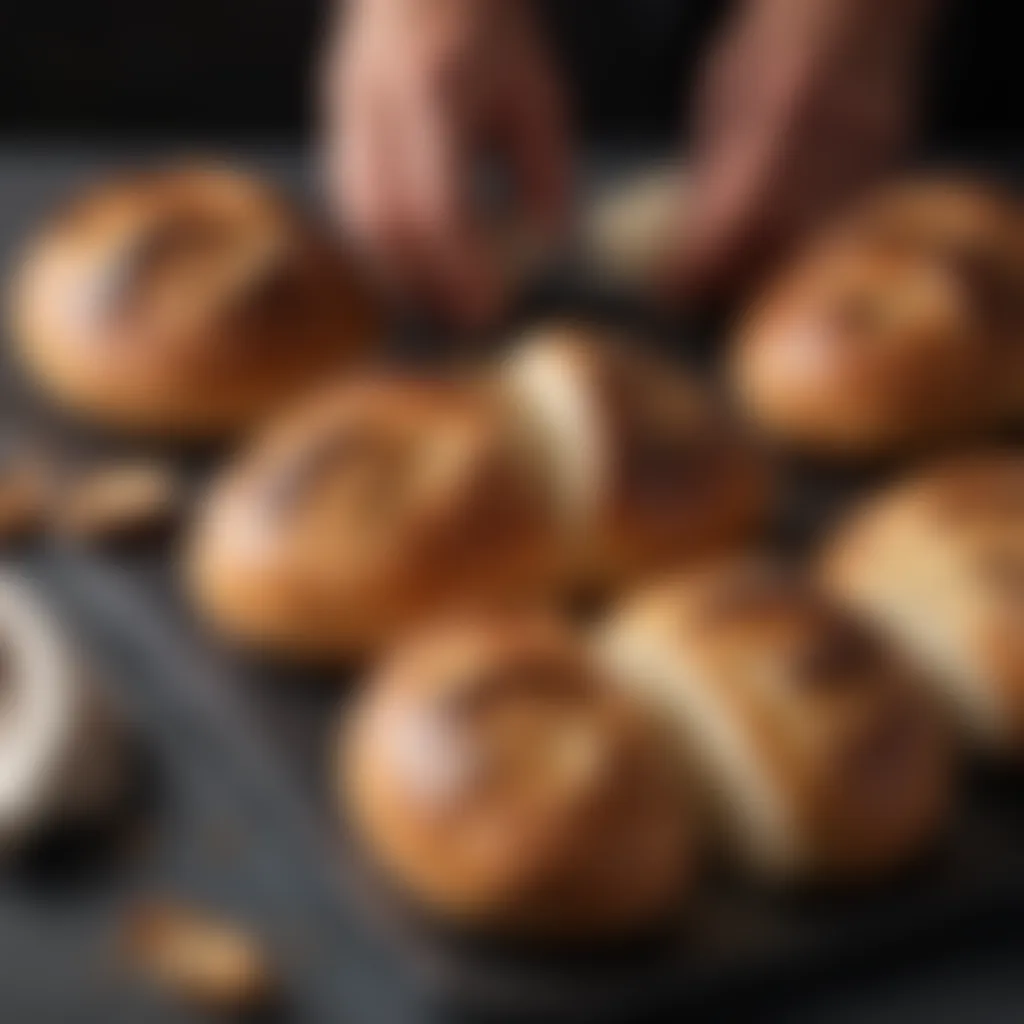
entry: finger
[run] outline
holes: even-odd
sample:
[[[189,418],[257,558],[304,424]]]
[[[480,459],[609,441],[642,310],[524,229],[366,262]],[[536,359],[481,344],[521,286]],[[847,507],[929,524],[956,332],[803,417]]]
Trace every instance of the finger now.
[[[734,96],[728,109],[729,117],[715,135],[705,138],[695,160],[690,207],[673,262],[674,283],[687,299],[704,295],[715,299],[757,273],[773,248],[786,236],[809,189],[815,185],[810,159],[819,147],[806,131],[813,118],[814,91],[808,88],[806,67],[787,67],[772,77],[761,93]]]
[[[501,275],[495,257],[472,210],[468,185],[473,149],[469,125],[458,116],[458,108],[440,96],[420,91],[411,93],[401,122],[404,148],[398,171],[403,177],[402,197],[424,280],[440,310],[466,326],[476,326],[495,315],[501,296]]]
[[[414,296],[418,290],[417,263],[410,240],[412,233],[401,192],[404,184],[395,169],[402,152],[395,142],[398,134],[395,111],[383,96],[369,92],[352,107],[341,149],[338,183],[344,226],[377,278],[387,289],[404,298]]]
[[[715,299],[745,277],[760,260],[773,235],[779,214],[773,207],[771,192],[776,179],[773,156],[766,145],[753,146],[744,144],[719,147],[707,154],[695,168],[686,200],[677,210],[677,241],[663,271],[663,286],[670,295],[684,300]]]

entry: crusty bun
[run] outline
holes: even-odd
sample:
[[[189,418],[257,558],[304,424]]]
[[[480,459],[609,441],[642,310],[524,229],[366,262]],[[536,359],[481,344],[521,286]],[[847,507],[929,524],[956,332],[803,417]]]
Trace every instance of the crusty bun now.
[[[988,748],[1024,750],[1024,454],[992,452],[948,459],[866,502],[840,529],[823,554],[822,569],[826,585],[875,619],[931,669],[931,677],[941,689],[968,735]]]
[[[602,678],[581,645],[549,621],[529,617],[477,618],[440,624],[400,646],[374,675],[342,723],[333,777],[346,809],[370,852],[406,893],[435,914],[489,932],[522,936],[594,939],[642,929],[663,920],[676,909],[694,874],[693,823],[684,784],[652,723],[618,690]]]
[[[747,539],[764,517],[768,489],[765,473],[752,452],[727,425],[692,379],[642,350],[640,344],[595,327],[570,324],[553,324],[535,329],[508,356],[501,369],[503,388],[511,413],[547,471],[564,534],[571,575],[588,583],[615,584],[655,566],[699,558]]]
[[[425,616],[454,606],[530,596],[551,583],[557,541],[540,489],[484,394],[455,382],[380,378],[341,383],[312,398],[277,424],[215,482],[199,516],[187,559],[192,589],[202,610],[223,631],[253,644],[299,655],[331,657],[365,653]]]
[[[267,185],[223,168],[191,165],[144,172],[103,184],[79,197],[53,219],[29,247],[12,289],[13,331],[21,359],[44,390],[69,410],[99,423],[124,430],[198,438],[228,434],[249,426],[331,370],[348,366],[378,339],[377,316],[355,275],[310,225]]]
[[[18,576],[6,572],[0,573],[0,794],[0,856],[17,852],[39,835],[61,825],[82,824],[106,812],[127,792],[126,748],[120,726],[102,694],[84,667],[80,651],[34,588]]]
[[[914,676],[883,642],[807,585],[776,566],[758,561],[734,561],[650,586],[625,602],[599,637],[599,649],[625,685],[646,698],[679,732],[686,755],[695,760],[731,851],[757,873],[792,880],[834,881],[864,876],[890,868],[921,849],[941,824],[950,796],[949,757],[944,728]]]
[[[1024,210],[1012,197],[979,184],[930,182],[896,188],[878,197],[801,256],[755,305],[740,329],[733,370],[740,398],[757,424],[784,442],[818,455],[855,457],[892,455],[1024,417]]]

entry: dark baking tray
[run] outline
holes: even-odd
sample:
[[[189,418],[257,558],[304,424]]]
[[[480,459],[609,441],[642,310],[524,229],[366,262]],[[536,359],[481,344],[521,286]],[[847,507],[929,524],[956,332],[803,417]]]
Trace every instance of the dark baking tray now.
[[[19,564],[72,623],[144,742],[140,771],[149,781],[130,828],[97,844],[65,845],[0,884],[0,983],[14,1020],[136,1021],[188,1019],[117,972],[109,957],[121,907],[139,893],[170,893],[209,904],[250,923],[269,943],[284,979],[284,997],[267,1017],[289,1021],[627,1020],[764,1014],[762,999],[817,978],[985,937],[1024,934],[1024,823],[1016,774],[971,773],[961,815],[940,850],[902,876],[852,893],[776,894],[743,890],[724,880],[711,886],[701,906],[675,932],[616,949],[544,953],[469,941],[419,917],[386,890],[360,860],[331,805],[324,764],[330,733],[353,678],[263,662],[223,649],[194,621],[179,596],[173,541],[113,554],[42,545],[24,552]],[[703,347],[685,339],[699,336],[637,310],[620,297],[592,293],[569,278],[534,295],[532,309],[585,309],[614,320],[636,321],[698,364]],[[4,229],[4,242],[13,238],[71,182],[138,154],[107,154],[99,158],[40,160],[37,174],[15,176],[24,193]],[[835,501],[871,481],[792,468],[796,498],[778,525],[783,539],[806,541],[809,526],[826,518]],[[30,420],[65,456],[90,458],[122,447],[45,416],[8,378],[7,424]],[[216,459],[209,454],[175,454],[197,486]],[[299,163],[284,156],[258,162],[294,184]],[[10,166],[3,177],[5,209],[12,209]]]

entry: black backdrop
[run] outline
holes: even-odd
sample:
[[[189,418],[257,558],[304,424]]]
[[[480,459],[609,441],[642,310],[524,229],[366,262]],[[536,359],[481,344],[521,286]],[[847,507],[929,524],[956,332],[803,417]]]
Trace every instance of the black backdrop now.
[[[0,0],[0,129],[6,135],[200,135],[207,134],[300,136],[308,127],[310,69],[328,0]],[[701,43],[727,0],[541,0],[549,7],[590,134],[648,137],[665,134],[678,123],[682,69],[692,69]],[[1021,83],[1017,0],[950,0],[932,66],[928,119],[932,144],[942,147],[999,149],[1019,154],[1022,142]]]

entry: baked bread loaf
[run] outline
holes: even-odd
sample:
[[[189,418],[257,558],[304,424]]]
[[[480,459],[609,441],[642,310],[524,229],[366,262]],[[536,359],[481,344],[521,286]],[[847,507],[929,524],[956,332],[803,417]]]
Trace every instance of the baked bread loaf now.
[[[992,751],[1024,750],[1024,454],[995,451],[947,459],[869,500],[842,525],[822,556],[822,572],[826,585],[874,619],[930,668],[932,678],[971,741]]]
[[[83,667],[81,653],[35,590],[20,577],[6,571],[0,574],[0,814],[0,857],[17,853],[38,836],[60,826],[85,823],[109,811],[127,791],[127,760],[122,730],[108,704]]]
[[[855,457],[888,456],[1024,418],[1024,210],[1015,198],[982,185],[962,182],[927,182],[898,187],[877,197],[800,257],[753,307],[740,330],[733,366],[738,393],[756,424],[782,441],[817,455]]]
[[[44,391],[72,412],[106,426],[157,435],[203,438],[229,434],[246,428],[333,370],[345,368],[375,345],[379,332],[376,311],[353,270],[285,200],[266,184],[220,167],[188,165],[144,172],[102,184],[70,203],[30,244],[11,290],[13,332],[20,358]]]
[[[374,675],[342,722],[333,776],[342,804],[369,852],[405,893],[433,914],[474,930],[520,937],[592,940],[642,930],[664,921],[677,909],[695,873],[695,830],[685,785],[654,726],[621,691],[605,682],[580,643],[548,620],[516,616],[462,619],[436,625],[396,649]]]
[[[192,587],[202,611],[229,636],[287,653],[329,658],[364,654],[423,617],[454,606],[525,597],[551,585],[556,539],[540,486],[483,392],[456,382],[378,378],[342,383],[316,396],[276,424],[216,480],[199,516],[187,559]]]
[[[740,864],[769,879],[834,883],[891,869],[921,849],[940,827],[950,798],[950,761],[944,726],[911,670],[878,638],[811,587],[773,564],[756,560],[730,562],[651,585],[625,601],[599,634],[598,649],[621,683],[644,697],[679,734],[683,750],[704,784],[727,849]]]
[[[656,566],[696,559],[747,539],[763,518],[768,498],[767,476],[752,452],[688,376],[643,351],[639,344],[596,327],[571,324],[552,324],[534,329],[508,356],[499,372],[510,414],[546,472],[562,528],[570,575],[588,585],[611,586]]]

